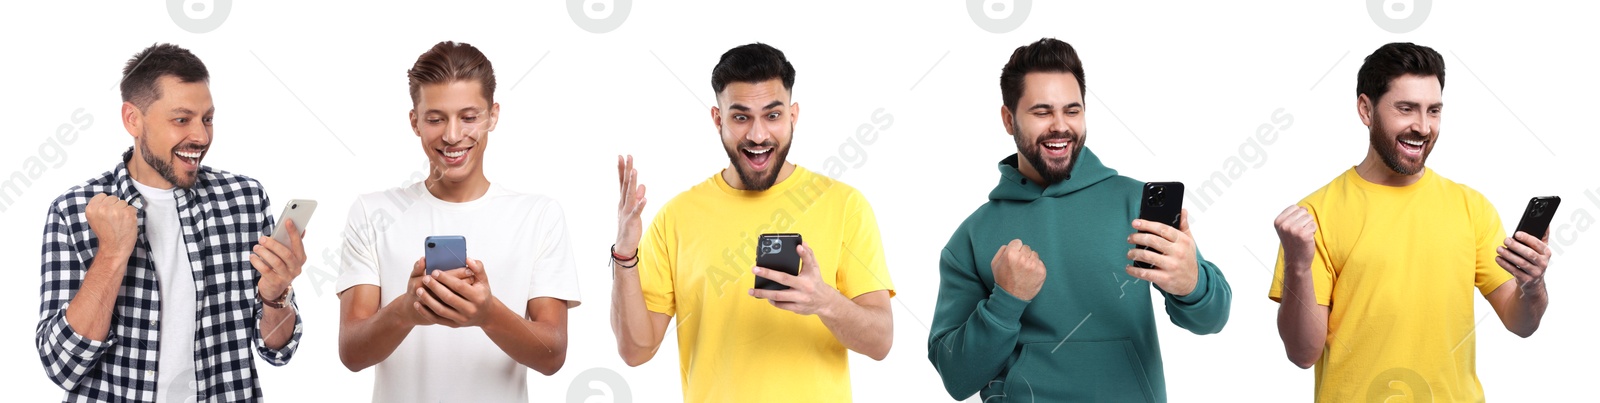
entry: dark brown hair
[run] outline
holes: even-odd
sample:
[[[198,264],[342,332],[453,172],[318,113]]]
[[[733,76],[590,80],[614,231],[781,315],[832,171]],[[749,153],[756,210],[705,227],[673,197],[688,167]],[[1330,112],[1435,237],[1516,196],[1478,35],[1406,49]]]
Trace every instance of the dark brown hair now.
[[[1370,101],[1376,103],[1380,97],[1388,92],[1390,81],[1407,74],[1425,77],[1436,77],[1443,89],[1445,81],[1445,68],[1442,56],[1431,48],[1408,43],[1390,43],[1381,47],[1366,57],[1358,72],[1357,90],[1359,95],[1366,95]]]
[[[129,60],[122,71],[123,78],[120,84],[121,97],[123,101],[132,103],[143,112],[149,105],[163,96],[156,82],[163,76],[174,76],[184,83],[204,82],[209,80],[209,73],[203,62],[188,50],[172,44],[155,44],[140,51]]]
[[[446,41],[437,44],[420,56],[408,72],[410,98],[414,107],[420,100],[420,89],[421,85],[449,83],[460,81],[477,81],[481,84],[483,97],[493,105],[496,82],[491,63],[481,51],[469,44]]]
[[[1043,38],[1033,43],[1017,48],[1003,68],[1000,78],[1000,83],[1004,105],[1014,113],[1023,91],[1025,77],[1028,73],[1039,72],[1064,72],[1073,74],[1080,87],[1080,96],[1086,96],[1086,89],[1083,65],[1073,47],[1067,43],[1054,38]]]

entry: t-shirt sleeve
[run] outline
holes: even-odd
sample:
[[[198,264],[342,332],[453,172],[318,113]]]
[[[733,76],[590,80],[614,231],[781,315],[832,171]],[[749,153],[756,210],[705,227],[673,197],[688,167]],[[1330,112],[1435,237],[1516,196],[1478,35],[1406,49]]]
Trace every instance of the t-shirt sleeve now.
[[[1307,202],[1303,201],[1298,204],[1306,208],[1316,222],[1318,229],[1314,235],[1316,247],[1316,252],[1313,256],[1310,266],[1317,303],[1320,305],[1331,306],[1332,286],[1336,277],[1335,271],[1329,263],[1331,261],[1328,246],[1324,236],[1325,231],[1329,228],[1331,223],[1327,223],[1314,206]],[[1285,258],[1283,248],[1279,245],[1272,282],[1270,285],[1269,298],[1277,302],[1281,302],[1283,287],[1285,264]]]
[[[535,233],[535,245],[530,245],[538,252],[532,266],[532,273],[528,296],[530,300],[535,298],[544,297],[559,299],[567,302],[569,308],[578,306],[581,302],[577,270],[565,221],[564,211],[558,203],[552,200],[535,219],[531,224]]]
[[[1469,211],[1472,216],[1476,236],[1475,285],[1482,294],[1486,296],[1514,277],[1496,262],[1497,248],[1503,245],[1506,236],[1500,217],[1489,201],[1480,193],[1469,188],[1467,192]]]
[[[669,249],[675,240],[667,229],[667,208],[663,208],[652,220],[650,226],[646,228],[639,247],[637,268],[642,292],[647,310],[671,316],[675,315],[674,270],[674,259]]]
[[[888,290],[891,297],[896,295],[887,269],[886,260],[875,216],[870,205],[863,196],[858,193],[851,196],[847,204],[848,211],[842,229],[841,249],[845,254],[839,258],[840,264],[836,274],[837,286],[841,293],[852,299],[867,293],[880,290]]]
[[[380,285],[379,264],[375,230],[368,220],[367,210],[363,200],[358,197],[349,210],[341,248],[341,259],[339,276],[336,283],[336,287],[339,293],[357,285]]]

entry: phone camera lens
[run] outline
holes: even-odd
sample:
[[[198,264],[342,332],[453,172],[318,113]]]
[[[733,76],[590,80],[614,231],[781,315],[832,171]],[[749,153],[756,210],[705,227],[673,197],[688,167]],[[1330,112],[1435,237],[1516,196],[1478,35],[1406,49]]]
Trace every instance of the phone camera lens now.
[[[428,248],[435,248],[437,244],[430,242],[426,244]]]
[[[296,209],[297,208],[297,204],[291,204],[290,208],[292,209]]]

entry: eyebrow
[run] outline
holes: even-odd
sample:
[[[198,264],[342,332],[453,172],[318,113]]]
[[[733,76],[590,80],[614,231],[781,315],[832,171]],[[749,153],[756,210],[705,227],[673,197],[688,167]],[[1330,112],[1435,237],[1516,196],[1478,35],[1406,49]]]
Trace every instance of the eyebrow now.
[[[471,106],[462,108],[457,111],[459,113],[470,112],[481,112],[481,109],[475,106]],[[430,109],[423,112],[426,114],[445,114],[446,111],[438,109]]]
[[[1048,109],[1053,109],[1052,105],[1044,103],[1038,103],[1027,109],[1029,110],[1042,109],[1050,110]],[[1072,102],[1064,106],[1064,108],[1082,107],[1082,102]]]
[[[750,108],[742,104],[735,103],[728,108],[736,111],[746,112],[750,111]],[[762,108],[764,110],[768,110],[779,107],[783,105],[782,101],[774,100]]]

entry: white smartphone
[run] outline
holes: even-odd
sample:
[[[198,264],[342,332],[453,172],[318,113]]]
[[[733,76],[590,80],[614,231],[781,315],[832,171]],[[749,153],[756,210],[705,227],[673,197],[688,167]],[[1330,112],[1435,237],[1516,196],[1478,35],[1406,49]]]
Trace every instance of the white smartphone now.
[[[289,245],[290,241],[286,221],[293,221],[302,236],[316,208],[317,204],[316,200],[300,199],[289,200],[282,213],[278,217],[271,237],[283,245]]]

